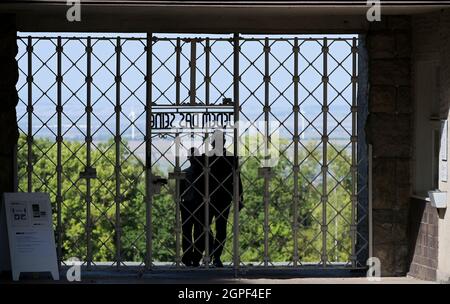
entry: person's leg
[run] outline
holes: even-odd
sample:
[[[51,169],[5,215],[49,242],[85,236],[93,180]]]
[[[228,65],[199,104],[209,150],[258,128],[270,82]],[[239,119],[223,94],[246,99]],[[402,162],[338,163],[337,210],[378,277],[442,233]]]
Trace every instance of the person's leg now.
[[[183,248],[182,262],[187,266],[192,266],[192,252],[193,254],[192,247],[192,233],[193,223],[191,214],[186,206],[186,202],[180,204],[180,209],[182,225],[182,250]]]
[[[216,239],[217,235],[217,219],[222,211],[220,207],[217,203],[217,195],[216,197],[215,195],[211,197],[211,202],[210,206],[209,219],[210,230],[209,237],[209,261],[212,262],[214,261],[214,254],[216,251],[216,247],[218,243]],[[214,222],[214,232],[213,229],[213,220]]]
[[[209,247],[210,261],[212,255],[214,239],[212,233],[211,228],[206,232],[205,214],[206,210],[203,204],[196,213],[194,220],[193,218],[194,224],[194,252],[193,257],[194,255],[193,261],[200,261],[203,256],[205,249],[206,244],[205,241],[205,236],[208,235],[209,239]],[[215,214],[211,209],[213,209],[210,205],[209,210],[209,227],[211,227],[212,220]]]
[[[214,209],[212,205],[210,203],[209,212],[209,220],[208,218],[209,230],[204,234],[206,235],[207,234],[209,239],[208,244],[209,262],[213,261],[212,260],[213,253],[214,249],[214,236],[212,232],[212,228],[211,227],[213,222],[213,218],[216,216],[216,212],[214,212]]]
[[[193,256],[192,260],[194,265],[198,265],[203,255],[203,252],[205,248],[204,227],[204,209],[202,205],[194,214],[193,221],[194,231],[193,252]]]
[[[222,253],[225,245],[227,234],[227,229],[228,217],[230,209],[230,203],[228,202],[222,204],[222,208],[219,208],[215,217],[216,233],[214,241],[214,251],[213,255],[214,259],[214,264],[217,266],[222,267],[221,258]]]

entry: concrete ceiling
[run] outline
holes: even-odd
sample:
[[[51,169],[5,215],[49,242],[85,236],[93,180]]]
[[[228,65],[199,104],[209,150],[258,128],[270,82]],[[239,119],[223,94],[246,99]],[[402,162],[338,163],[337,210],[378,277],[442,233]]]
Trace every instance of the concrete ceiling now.
[[[128,32],[180,32],[203,33],[228,33],[232,32],[251,33],[332,33],[363,32],[368,26],[366,18],[367,5],[365,1],[219,1],[199,0],[195,1],[109,0],[81,0],[81,22],[68,22],[66,18],[67,0],[3,0],[0,4],[0,12],[16,14],[18,31],[42,31],[46,32],[65,31]],[[450,6],[450,1],[384,1],[382,5],[382,15],[394,14],[409,15],[436,11]]]

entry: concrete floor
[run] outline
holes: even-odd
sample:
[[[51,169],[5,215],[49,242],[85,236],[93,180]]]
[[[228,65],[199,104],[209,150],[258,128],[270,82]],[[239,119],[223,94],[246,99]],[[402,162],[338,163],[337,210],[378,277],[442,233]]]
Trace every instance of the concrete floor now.
[[[365,276],[364,271],[352,272],[345,270],[320,270],[316,269],[295,271],[282,269],[278,270],[276,269],[254,270],[241,272],[236,275],[232,269],[221,269],[199,270],[195,269],[175,270],[157,270],[142,272],[131,270],[126,271],[108,270],[102,270],[88,271],[81,269],[81,283],[88,284],[434,284],[435,282],[424,281],[409,277],[384,277],[379,281],[369,281]],[[41,283],[45,284],[49,283],[64,284],[69,282],[66,279],[66,271],[62,270],[60,281],[52,281],[48,274],[26,274],[21,277],[20,283]],[[0,283],[12,283],[7,273],[0,278]]]
[[[244,278],[211,280],[174,280],[160,279],[156,280],[142,279],[116,279],[104,278],[93,280],[82,280],[82,283],[95,284],[435,284],[435,282],[424,281],[409,277],[386,277],[377,282],[372,282],[365,278],[300,278],[280,279],[262,278],[248,279]]]
[[[365,278],[296,278],[283,280],[273,279],[258,279],[242,280],[238,283],[247,284],[311,284],[435,284],[435,282],[432,282],[420,280],[410,277],[384,277],[378,282],[372,282]]]
[[[167,280],[161,279],[157,280],[141,279],[132,279],[126,278],[122,279],[114,278],[106,278],[88,279],[82,277],[81,284],[437,284],[434,282],[424,281],[409,277],[384,277],[378,282],[372,282],[365,278],[302,278],[280,279],[259,278],[257,279],[245,279],[240,278],[236,279],[208,280]],[[27,278],[19,280],[18,284],[69,284],[69,282],[62,280],[56,282],[48,279],[34,279]],[[7,284],[16,283],[9,280],[0,280],[0,284]]]

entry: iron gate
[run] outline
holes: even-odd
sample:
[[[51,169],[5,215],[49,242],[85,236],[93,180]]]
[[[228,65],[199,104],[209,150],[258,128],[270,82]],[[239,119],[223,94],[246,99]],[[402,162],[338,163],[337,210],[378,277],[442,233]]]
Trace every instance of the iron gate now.
[[[185,222],[182,185],[186,184],[187,155],[192,147],[198,148],[201,154],[211,149],[208,139],[218,126],[225,132],[225,147],[232,153],[229,175],[233,182],[225,241],[222,257],[224,264],[235,268],[252,266],[277,267],[364,267],[366,261],[359,257],[368,249],[367,230],[359,228],[367,224],[367,193],[365,144],[358,136],[358,38],[354,36],[326,36],[254,37],[238,36],[195,37],[166,35],[137,37],[53,37],[35,36],[19,37],[19,92],[18,121],[21,134],[18,146],[18,191],[48,191],[53,201],[58,255],[61,265],[74,256],[87,266],[183,266],[183,229]],[[200,213],[190,212],[188,218],[201,223],[204,237],[217,227],[215,220],[208,220],[216,205],[211,200],[215,189],[209,189],[216,178],[213,167],[216,159],[203,156],[201,179]],[[209,267],[213,238],[201,237],[204,267]],[[242,183],[242,198],[238,185],[240,179]]]

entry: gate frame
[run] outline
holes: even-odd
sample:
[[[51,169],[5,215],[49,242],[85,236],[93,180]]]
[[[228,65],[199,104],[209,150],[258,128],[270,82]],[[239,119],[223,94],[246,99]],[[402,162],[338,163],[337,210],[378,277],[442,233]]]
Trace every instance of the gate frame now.
[[[147,33],[147,39],[146,54],[147,58],[146,95],[146,138],[144,138],[146,148],[145,171],[146,197],[145,195],[146,213],[146,255],[144,263],[146,270],[153,270],[152,223],[153,188],[154,181],[152,180],[151,167],[151,146],[152,148],[150,123],[152,111],[152,104],[151,100],[152,92],[152,60],[147,60],[152,58],[152,47],[153,37],[152,33]],[[353,94],[354,104],[357,99],[358,111],[358,120],[357,124],[352,123],[353,132],[357,132],[357,150],[352,148],[352,152],[357,154],[358,169],[364,167],[365,171],[356,170],[359,177],[362,172],[368,174],[368,161],[358,162],[368,156],[368,147],[365,142],[365,134],[362,129],[366,119],[368,100],[367,96],[368,89],[367,85],[360,85],[361,75],[367,77],[368,73],[367,66],[367,53],[365,47],[365,36],[360,34],[358,38],[354,38],[354,44],[356,39],[359,41],[357,48],[364,51],[359,55],[358,66],[358,89],[356,94]],[[239,72],[240,38],[239,33],[233,33],[233,86],[234,108],[234,119],[235,123],[239,121],[240,106],[239,105],[239,91],[240,77]],[[233,230],[233,268],[236,274],[240,269],[239,242],[239,209],[237,208],[239,204],[239,191],[238,187],[234,186],[233,193],[233,202],[234,210],[233,217],[234,221]],[[343,267],[346,269],[365,269],[365,259],[371,247],[371,230],[369,224],[367,224],[368,234],[366,237],[367,244],[363,245],[363,249],[352,248],[352,263],[353,267]],[[57,40],[58,69],[57,86],[58,95],[57,102],[58,131],[57,148],[61,151],[60,127],[62,110],[61,105],[61,85],[62,81],[61,74],[61,37],[58,35]],[[367,206],[370,199],[369,187],[366,191],[357,194],[357,203],[353,206],[357,208],[351,212],[357,212],[356,223],[352,224],[355,235],[351,237],[359,240],[357,233],[359,230],[358,226],[363,225],[360,216],[364,217],[370,222],[370,210],[366,207],[366,214],[360,214],[361,210],[358,202],[362,201]],[[116,127],[117,125],[116,133],[120,135],[120,101],[120,79],[116,87]],[[61,189],[59,181],[57,191],[58,193],[56,200],[58,207],[58,212],[57,216],[58,220],[56,232],[59,236],[61,233]],[[27,80],[28,84],[28,100],[31,110],[27,110],[29,123],[28,127],[28,131],[32,133],[31,125],[32,109],[32,90],[33,80]],[[234,155],[238,155],[239,134],[236,128],[234,128]],[[118,185],[116,180],[116,209],[120,210],[120,184]],[[291,270],[310,267],[302,264],[299,268],[296,264],[295,267],[290,266],[284,267],[268,267],[267,269],[287,269]],[[87,270],[91,268],[92,260],[89,239],[87,245],[88,250],[87,257]],[[234,185],[237,185],[237,178],[240,168],[239,164],[235,162],[233,173]],[[56,169],[58,180],[61,180],[61,154],[59,151],[58,156],[58,165]],[[27,146],[28,148],[28,165],[31,161],[31,157],[30,144],[32,139],[28,138]],[[120,252],[116,254],[116,266],[120,269],[121,261]],[[90,100],[90,81],[86,81],[88,95],[87,99],[89,108]],[[324,263],[322,266],[318,265],[310,266],[315,269],[331,268]],[[118,54],[116,69],[120,76],[120,57]],[[30,48],[27,51],[30,64],[33,50]],[[31,175],[28,175],[28,191],[31,191]],[[92,49],[88,47],[86,53],[89,62]],[[16,182],[18,185],[18,168],[16,163],[15,170]],[[87,191],[86,201],[88,207],[91,201],[90,196]],[[61,249],[60,238],[58,238],[58,253],[61,254]],[[120,143],[116,143],[116,154],[119,153]],[[120,223],[120,212],[116,212],[117,220]],[[365,186],[368,187],[368,183],[367,178],[371,176],[365,176]],[[352,242],[352,247],[358,246],[358,241]],[[120,34],[117,38],[118,47],[120,48]],[[88,174],[86,178],[88,185],[91,178]],[[115,241],[120,245],[120,234]],[[31,35],[28,38],[28,45],[31,46]],[[326,88],[324,85],[324,100],[326,100]],[[363,181],[359,179],[354,185],[359,185]],[[324,58],[324,71],[326,71],[326,58]],[[88,221],[87,230],[88,234],[90,231],[90,225]],[[31,74],[31,64],[28,68],[28,74]],[[332,269],[340,269],[339,266],[333,266]],[[89,140],[87,143],[87,149],[90,150]],[[90,45],[90,37],[87,37],[88,45]],[[60,267],[61,265],[60,254],[58,260]],[[90,121],[90,113],[88,110],[88,121]],[[120,54],[120,50],[116,48],[116,53]],[[294,264],[296,260],[297,255],[294,255]],[[88,63],[89,70],[88,75],[90,74],[90,64]],[[355,73],[356,65],[352,65]],[[324,126],[326,126],[326,118],[324,118]],[[327,203],[323,200],[325,209]],[[293,249],[298,253],[298,247]],[[326,34],[324,34],[324,41],[326,41]],[[88,158],[90,160],[90,154],[88,150]],[[88,128],[88,136],[90,133],[90,128]],[[298,86],[298,85],[298,81],[293,84]],[[89,168],[89,160],[86,167]],[[357,263],[359,263],[364,266],[358,266]],[[264,263],[267,265],[266,257]],[[298,52],[294,52],[298,57]],[[293,233],[297,233],[294,228]],[[25,37],[19,37],[20,40]],[[352,112],[357,112],[352,109]],[[296,98],[298,103],[298,96]],[[298,118],[298,112],[296,114]]]

